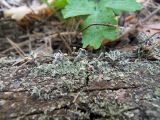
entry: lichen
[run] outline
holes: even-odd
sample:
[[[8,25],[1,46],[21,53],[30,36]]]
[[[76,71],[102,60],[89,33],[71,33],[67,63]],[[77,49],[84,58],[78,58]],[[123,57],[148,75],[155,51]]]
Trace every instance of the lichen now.
[[[155,91],[155,95],[159,97],[160,99],[160,87],[157,87]]]
[[[2,91],[6,90],[6,85],[2,82],[4,81],[0,81],[0,92],[4,92]]]
[[[80,108],[83,112],[84,110],[86,114],[90,114],[90,119],[107,118],[111,120],[119,120],[123,119],[128,116],[127,115],[125,116],[123,115],[123,111],[125,108],[127,113],[127,109],[131,108],[129,106],[129,105],[122,104],[118,104],[116,101],[112,100],[110,100],[106,98],[99,96],[100,97],[94,96],[88,96],[88,95],[83,93],[82,95],[81,93],[79,100],[80,98],[80,103],[79,110]],[[130,117],[129,114],[128,117]]]
[[[44,84],[40,85],[42,84],[34,83],[33,85],[29,84],[25,81],[25,82],[21,84],[25,86],[31,86],[29,90],[30,91],[32,96],[38,96],[39,99],[53,99],[58,96],[65,96],[74,91],[84,86],[86,86],[86,81],[89,77],[89,82],[91,83],[97,80],[97,79],[104,80],[120,80],[127,79],[129,80],[124,82],[130,83],[129,79],[133,78],[139,74],[139,71],[142,71],[144,73],[144,77],[146,76],[149,80],[149,75],[154,76],[160,74],[160,62],[158,61],[154,61],[150,62],[146,60],[144,61],[130,61],[130,57],[135,56],[131,53],[115,51],[109,51],[111,52],[105,54],[105,60],[103,61],[96,59],[91,61],[89,60],[84,60],[77,62],[73,62],[71,61],[67,58],[60,54],[56,55],[56,59],[53,59],[53,62],[50,64],[42,64],[36,67],[30,72],[29,76],[34,77],[38,77],[42,78],[43,77]],[[54,84],[56,81],[56,85],[52,84],[54,85],[46,86],[45,84],[47,77],[51,77]],[[99,76],[101,73],[102,77],[100,79]],[[57,56],[61,56],[58,60]],[[140,79],[144,79],[146,78],[142,78]],[[34,89],[37,88],[37,90]]]
[[[43,118],[46,119],[53,119],[52,113],[54,114],[54,118],[61,119],[87,119],[85,120],[94,119],[108,119],[112,120],[131,119],[135,117],[136,113],[140,113],[139,109],[127,111],[129,109],[135,107],[135,103],[138,104],[143,97],[144,102],[148,101],[155,102],[159,105],[159,83],[158,83],[160,72],[160,61],[149,61],[146,59],[136,59],[134,53],[126,52],[115,51],[107,52],[103,58],[86,59],[81,59],[78,61],[72,61],[61,53],[56,54],[52,62],[48,63],[39,62],[37,66],[27,65],[22,69],[26,70],[26,68],[30,70],[20,76],[16,74],[19,77],[13,77],[11,81],[15,81],[18,78],[21,82],[20,87],[25,89],[35,102],[42,101],[48,102],[53,101],[52,105],[47,108],[41,109],[44,113]],[[148,112],[147,113],[148,115],[152,114],[153,117],[155,112],[157,115],[157,109],[151,108],[147,108]],[[14,66],[7,74],[13,73],[15,67],[16,68],[20,66]],[[0,72],[4,73],[4,70],[8,71],[8,68],[4,66]],[[59,111],[64,108],[68,116],[65,116],[66,113],[60,112]],[[4,88],[5,83],[1,84],[1,88]],[[55,110],[63,114],[56,114]],[[116,92],[120,90],[119,89],[125,92]],[[86,91],[90,89],[94,91]],[[100,89],[102,85],[103,89]],[[133,100],[135,102],[129,102]],[[140,93],[143,92],[143,95]],[[22,75],[26,75],[25,77]]]

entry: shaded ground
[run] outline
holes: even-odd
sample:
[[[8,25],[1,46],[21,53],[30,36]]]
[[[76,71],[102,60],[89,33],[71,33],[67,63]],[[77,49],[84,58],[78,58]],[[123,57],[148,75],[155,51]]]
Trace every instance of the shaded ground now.
[[[0,58],[0,82],[1,80],[0,89],[0,119],[57,119],[63,120],[66,119],[97,119],[101,120],[105,119],[114,120],[160,120],[160,114],[159,116],[160,108],[160,61],[136,60],[134,57],[133,53],[129,53],[116,51],[111,51],[103,56],[95,59],[84,59],[78,62],[72,62],[69,56],[65,56],[61,53],[57,53],[58,58],[43,58],[24,64],[12,66],[17,59]]]

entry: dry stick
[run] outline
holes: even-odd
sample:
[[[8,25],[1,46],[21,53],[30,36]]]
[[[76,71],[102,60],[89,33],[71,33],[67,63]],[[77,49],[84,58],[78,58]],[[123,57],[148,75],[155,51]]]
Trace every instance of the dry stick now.
[[[66,47],[69,51],[70,55],[72,53],[72,49],[70,47],[68,43],[67,43],[65,38],[62,38],[64,37],[60,35],[60,37],[64,43]]]
[[[73,103],[75,103],[79,96],[81,92],[82,91],[78,92],[74,98]]]
[[[7,38],[8,41],[13,47],[22,58],[26,57],[25,56],[25,54],[21,48],[15,43],[11,40],[12,39]]]
[[[59,36],[60,35],[64,36],[69,35],[75,36],[80,33],[74,32],[64,32],[60,33],[53,33],[52,35],[46,36],[50,38],[55,38]],[[29,42],[29,40],[19,43],[16,44],[20,47],[22,47],[26,45],[30,42],[32,42],[40,39],[31,39]],[[4,54],[14,49],[13,45],[12,47],[11,47],[7,49],[2,52]]]
[[[127,30],[121,35],[116,39],[118,40],[125,36],[133,31],[135,31],[137,26],[142,25],[142,23],[146,22],[147,21],[153,17],[156,13],[160,11],[160,7],[159,7],[155,10],[143,20],[140,22],[139,22],[133,26],[131,27]]]
[[[147,21],[151,18],[157,13],[160,11],[160,6],[155,10],[143,20],[142,21],[141,23],[143,23]]]
[[[45,47],[49,49],[49,50],[53,52],[52,45],[51,38],[44,38],[45,42]]]
[[[32,44],[30,35],[29,30],[29,28],[27,28],[27,34],[29,37],[29,45],[28,43],[29,48],[29,52],[33,51],[32,50]]]

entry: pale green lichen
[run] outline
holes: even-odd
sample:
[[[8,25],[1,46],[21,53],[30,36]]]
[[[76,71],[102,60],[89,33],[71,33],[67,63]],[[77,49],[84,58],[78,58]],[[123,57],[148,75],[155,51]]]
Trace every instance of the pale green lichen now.
[[[0,81],[0,92],[4,92],[2,91],[6,90],[6,86],[3,81]]]
[[[50,86],[49,85],[46,89],[46,86],[40,86],[39,85],[38,90],[41,90],[35,92],[34,87],[31,87],[31,95],[33,96],[36,94],[41,99],[52,99],[58,96],[64,96],[71,92],[76,90],[78,85],[79,88],[86,85],[86,81],[88,76],[90,78],[89,82],[92,82],[98,80],[101,73],[103,81],[104,80],[120,80],[127,79],[129,80],[124,82],[130,83],[129,78],[133,78],[139,74],[139,71],[142,71],[148,78],[150,74],[151,75],[158,75],[160,72],[160,62],[158,61],[149,62],[149,61],[130,61],[130,59],[133,55],[131,53],[115,51],[109,51],[111,52],[107,53],[104,59],[107,59],[104,61],[100,61],[96,59],[92,61],[86,60],[77,62],[73,62],[61,55],[60,59],[54,59],[52,64],[41,64],[40,66],[36,67],[30,72],[29,76],[40,77],[44,77],[44,79],[48,77],[54,78],[53,79],[53,84],[56,80],[56,87]],[[31,85],[25,82],[25,84],[23,85],[31,86]],[[91,71],[88,70],[88,67],[92,67]],[[35,82],[34,86],[38,86]],[[112,62],[115,63],[112,67]],[[146,78],[142,78],[140,79],[144,79]],[[55,89],[54,91],[52,90]]]
[[[127,117],[129,118],[132,116],[128,115],[124,116],[123,113],[124,115],[123,109],[125,112],[125,108],[127,113],[127,109],[131,108],[129,106],[124,104],[122,105],[123,104],[118,104],[117,102],[113,100],[109,100],[106,98],[100,96],[96,97],[98,96],[88,96],[84,93],[83,93],[79,96],[80,98],[79,97],[80,101],[80,105],[82,106],[78,106],[82,109],[83,108],[86,114],[88,113],[93,120],[94,116],[96,118],[98,116],[100,116],[96,119],[104,118],[108,118],[110,120],[119,120],[123,119]]]
[[[58,75],[62,76],[65,75],[71,75],[75,76],[79,78],[83,76],[85,77],[85,73],[83,72],[83,68],[85,68],[85,64],[79,63],[73,64],[72,62],[68,61],[57,61],[57,63],[56,64],[52,63],[54,64],[44,64],[39,66],[34,69],[33,70],[31,73],[32,75],[39,76],[50,76],[54,77]]]
[[[159,97],[160,97],[160,87],[157,87],[155,91],[155,95]]]

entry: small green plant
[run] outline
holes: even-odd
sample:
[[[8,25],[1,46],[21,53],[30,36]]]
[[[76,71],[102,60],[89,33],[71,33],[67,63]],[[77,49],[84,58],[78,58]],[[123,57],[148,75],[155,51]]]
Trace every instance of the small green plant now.
[[[83,20],[82,29],[83,27],[82,34],[82,38],[83,48],[87,47],[88,45],[93,47],[94,49],[98,49],[101,45],[104,40],[114,41],[116,39],[118,31],[118,23],[116,19],[116,14],[114,13],[119,13],[123,11],[134,11],[139,10],[141,9],[141,5],[134,0],[54,0],[53,4],[50,4],[51,7],[57,8],[62,10],[62,14],[64,18],[76,17],[78,16],[82,18]],[[46,1],[48,0],[44,0]]]
[[[50,3],[49,0],[42,0],[43,2],[47,4],[50,8],[56,9],[60,9],[64,8],[67,4],[68,2],[68,0],[52,0]]]

